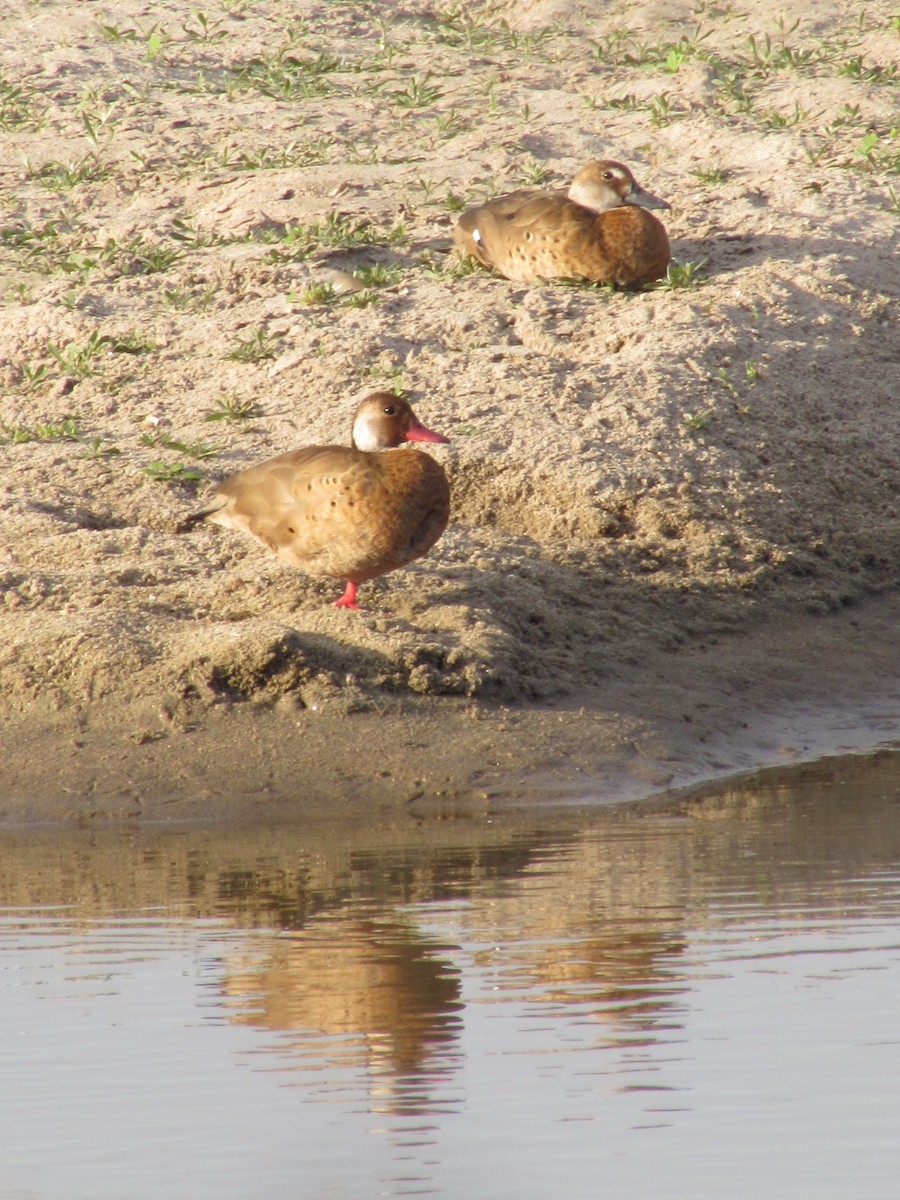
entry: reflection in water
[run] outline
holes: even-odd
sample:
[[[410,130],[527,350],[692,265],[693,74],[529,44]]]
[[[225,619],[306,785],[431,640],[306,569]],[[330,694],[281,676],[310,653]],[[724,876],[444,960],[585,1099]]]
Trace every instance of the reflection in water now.
[[[895,1084],[900,1065],[895,999],[900,992],[900,772],[895,754],[838,759],[626,811],[505,813],[483,823],[398,821],[375,830],[316,828],[0,834],[0,1196],[17,1200],[209,1200],[429,1195],[544,1200],[564,1190],[573,1200],[628,1191],[631,1197],[882,1199],[892,1193],[900,1113]]]
[[[248,938],[239,957],[227,962],[224,990],[231,1001],[232,1020],[255,1027],[304,1034],[279,1043],[279,1051],[335,1066],[364,1065],[378,1081],[380,1105],[399,1111],[417,1111],[424,1101],[420,1084],[434,1091],[439,1077],[437,1063],[442,1048],[449,1056],[459,1022],[459,972],[437,954],[413,927],[383,918],[358,916],[352,911],[312,919],[305,928],[274,940]]]

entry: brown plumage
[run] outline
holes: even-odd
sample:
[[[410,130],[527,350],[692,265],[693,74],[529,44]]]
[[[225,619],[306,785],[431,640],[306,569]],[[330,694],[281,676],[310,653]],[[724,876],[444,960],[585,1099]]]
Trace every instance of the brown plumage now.
[[[669,209],[670,204],[639,187],[628,167],[608,159],[589,163],[576,174],[568,193],[525,189],[501,196],[462,214],[452,236],[460,252],[474,258],[509,279],[529,283],[540,279],[581,278],[602,284],[639,285],[665,276],[670,259],[669,241],[663,224],[646,209]]]
[[[347,588],[336,605],[356,610],[357,585],[419,559],[434,545],[446,527],[449,515],[449,485],[443,468],[429,455],[415,450],[393,449],[410,440],[445,444],[449,439],[420,425],[407,401],[387,393],[374,393],[362,400],[353,418],[350,447],[334,445],[313,446],[284,453],[231,476],[221,484],[210,506],[188,518],[188,525],[204,520],[248,533],[284,560],[311,574],[345,579]]]

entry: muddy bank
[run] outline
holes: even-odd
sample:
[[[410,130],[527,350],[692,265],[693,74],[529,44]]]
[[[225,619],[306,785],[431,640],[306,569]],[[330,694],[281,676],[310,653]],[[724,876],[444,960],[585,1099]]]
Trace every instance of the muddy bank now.
[[[357,819],[364,822],[416,816],[446,819],[488,817],[512,806],[608,804],[662,794],[685,785],[749,769],[893,743],[900,739],[900,652],[895,632],[900,614],[900,597],[871,602],[859,610],[733,636],[647,664],[605,686],[568,701],[511,707],[427,698],[349,707],[340,693],[304,708],[293,699],[276,704],[226,703],[179,714],[138,701],[129,707],[90,706],[76,722],[68,709],[51,719],[23,718],[6,726],[7,750],[0,760],[0,822],[121,820],[151,822]]]

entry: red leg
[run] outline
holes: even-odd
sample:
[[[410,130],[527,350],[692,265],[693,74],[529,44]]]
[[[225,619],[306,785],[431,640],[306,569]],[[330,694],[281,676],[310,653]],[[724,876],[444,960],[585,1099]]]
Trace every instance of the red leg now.
[[[337,607],[360,611],[360,607],[357,601],[357,584],[352,581],[348,581],[343,595],[335,602]]]

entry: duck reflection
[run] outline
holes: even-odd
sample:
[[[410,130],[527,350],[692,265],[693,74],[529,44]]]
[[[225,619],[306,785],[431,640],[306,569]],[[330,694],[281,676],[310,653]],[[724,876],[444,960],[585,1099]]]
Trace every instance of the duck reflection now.
[[[578,1004],[583,1013],[609,1028],[610,1040],[654,1041],[664,1027],[678,1026],[679,997],[688,989],[679,979],[678,963],[686,948],[686,940],[671,931],[635,925],[628,928],[609,928],[608,933],[565,944],[533,948],[525,961],[512,974],[531,985],[531,1001],[560,1008]]]
[[[594,1047],[633,1046],[669,1039],[680,1026],[692,978],[693,944],[732,921],[769,920],[782,911],[816,917],[875,902],[884,876],[890,898],[900,855],[897,803],[900,755],[831,760],[804,770],[705,789],[632,812],[544,817],[525,813],[468,825],[399,819],[387,830],[328,824],[320,829],[142,830],[65,835],[44,831],[0,831],[0,904],[19,913],[63,905],[66,925],[85,930],[151,915],[161,929],[197,921],[217,1018],[264,1032],[258,1048],[295,1077],[346,1079],[345,1066],[361,1070],[375,1108],[419,1114],[453,1102],[448,1079],[462,1069],[468,1049],[464,1035],[488,1009],[491,1019],[566,1015]],[[229,932],[207,952],[205,926]],[[857,883],[862,877],[876,881],[862,894]]]
[[[459,1031],[460,977],[438,948],[419,935],[413,927],[389,918],[341,911],[313,918],[305,927],[268,938],[249,939],[240,956],[227,962],[224,988],[235,1023],[297,1035],[279,1041],[279,1052],[332,1066],[365,1066],[372,1074],[395,1079],[393,1108],[416,1104],[416,1083],[440,1068],[440,1061],[451,1054]]]

